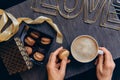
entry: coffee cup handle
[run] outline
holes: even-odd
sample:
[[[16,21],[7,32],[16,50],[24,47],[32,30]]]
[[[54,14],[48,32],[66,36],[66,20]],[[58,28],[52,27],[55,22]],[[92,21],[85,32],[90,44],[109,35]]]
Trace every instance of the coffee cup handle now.
[[[101,50],[98,50],[98,54],[102,54],[101,55],[105,53]]]

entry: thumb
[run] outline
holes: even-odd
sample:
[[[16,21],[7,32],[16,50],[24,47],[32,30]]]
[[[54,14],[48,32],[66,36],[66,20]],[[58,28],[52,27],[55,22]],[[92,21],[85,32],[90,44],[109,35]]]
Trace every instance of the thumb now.
[[[61,61],[60,70],[62,74],[65,74],[67,63],[67,58],[65,58]]]

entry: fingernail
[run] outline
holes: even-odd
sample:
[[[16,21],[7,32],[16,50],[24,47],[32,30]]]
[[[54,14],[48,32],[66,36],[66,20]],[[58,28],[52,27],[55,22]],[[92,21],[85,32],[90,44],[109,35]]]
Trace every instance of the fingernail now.
[[[63,46],[59,47],[62,48],[63,48]]]

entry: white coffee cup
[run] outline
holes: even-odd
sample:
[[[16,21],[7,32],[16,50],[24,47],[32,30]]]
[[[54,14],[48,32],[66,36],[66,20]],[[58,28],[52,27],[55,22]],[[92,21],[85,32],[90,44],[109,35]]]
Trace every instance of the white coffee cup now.
[[[82,35],[80,36],[79,36],[73,40],[73,41],[71,45],[71,53],[74,58],[78,61],[84,63],[89,62],[95,59],[98,54],[103,54],[103,51],[101,50],[99,50],[98,42],[91,36],[87,35]]]

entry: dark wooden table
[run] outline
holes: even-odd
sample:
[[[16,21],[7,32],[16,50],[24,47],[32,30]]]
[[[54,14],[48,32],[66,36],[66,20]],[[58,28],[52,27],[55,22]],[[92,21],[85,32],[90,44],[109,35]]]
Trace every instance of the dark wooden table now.
[[[53,16],[35,12],[30,8],[31,6],[31,0],[28,0],[24,2],[8,9],[5,11],[7,11],[14,15],[16,18],[21,17],[28,17],[34,19],[38,17],[39,16],[46,16],[51,18],[58,26],[60,30],[63,34],[64,38],[63,43],[62,45],[56,43],[55,40],[54,40],[49,52],[49,54],[47,56],[46,63],[51,51],[53,51],[60,46],[64,46],[64,48],[66,48],[70,50],[71,42],[72,44],[73,39],[80,35],[89,35],[93,36],[98,42],[100,47],[101,46],[104,46],[110,50],[114,59],[116,59],[120,57],[120,53],[119,49],[120,43],[120,39],[119,34],[120,36],[120,31],[112,30],[113,29],[104,28],[99,26],[100,18],[99,16],[98,20],[94,23],[92,24],[88,24],[84,23],[83,18],[83,13],[82,13],[77,17],[73,19],[66,19],[60,16],[61,15]],[[73,61],[69,64],[68,64],[66,72],[66,77],[64,78],[68,78],[73,76],[84,72],[87,71],[92,68],[96,66],[94,66],[94,61],[93,61],[89,63],[84,64],[76,61],[70,55],[70,59]],[[46,68],[43,64],[43,66],[34,66],[31,70],[24,72],[20,74],[23,79],[24,80],[43,80],[47,79],[47,75]],[[47,27],[41,27],[39,28],[40,25],[37,25],[37,29],[38,28],[45,33],[55,36],[55,34],[51,28],[46,24],[43,24]],[[69,0],[72,1],[74,0]]]

